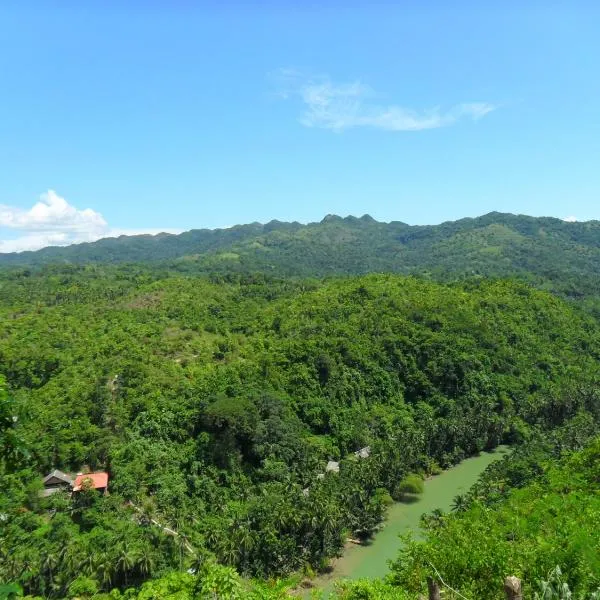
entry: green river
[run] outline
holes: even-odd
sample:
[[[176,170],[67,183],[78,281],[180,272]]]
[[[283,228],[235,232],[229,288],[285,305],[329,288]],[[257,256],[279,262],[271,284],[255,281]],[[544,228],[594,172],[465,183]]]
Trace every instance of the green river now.
[[[329,591],[333,588],[333,582],[338,579],[380,578],[386,575],[389,569],[388,561],[396,558],[401,544],[398,535],[412,532],[418,537],[420,529],[419,524],[421,515],[439,508],[446,512],[450,510],[455,496],[465,492],[474,484],[479,476],[488,465],[501,458],[510,450],[506,447],[499,447],[495,451],[483,453],[465,460],[459,464],[426,481],[424,492],[417,500],[411,503],[398,502],[389,507],[385,524],[368,545],[349,544],[342,556],[334,562],[332,571],[313,580],[313,588]],[[311,590],[307,590],[308,598]]]

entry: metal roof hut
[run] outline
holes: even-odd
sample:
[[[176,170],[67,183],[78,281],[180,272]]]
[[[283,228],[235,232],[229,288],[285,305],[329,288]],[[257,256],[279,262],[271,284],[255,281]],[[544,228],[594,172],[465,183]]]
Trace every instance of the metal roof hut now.
[[[43,479],[43,483],[44,489],[41,494],[43,497],[47,497],[59,491],[69,491],[70,493],[73,483],[73,478],[57,469],[55,469]]]
[[[370,446],[367,446],[353,453],[358,458],[364,459],[369,457],[371,452],[371,450]]]
[[[327,463],[325,471],[330,472],[339,473],[339,462],[333,461],[331,460]]]

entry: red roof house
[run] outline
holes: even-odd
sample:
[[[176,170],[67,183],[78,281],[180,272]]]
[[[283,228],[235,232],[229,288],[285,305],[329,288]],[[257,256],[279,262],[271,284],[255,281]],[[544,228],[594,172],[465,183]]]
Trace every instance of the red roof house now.
[[[104,494],[108,486],[108,473],[104,472],[96,472],[98,473],[78,474],[73,485],[73,492],[77,492],[87,487],[97,490]]]

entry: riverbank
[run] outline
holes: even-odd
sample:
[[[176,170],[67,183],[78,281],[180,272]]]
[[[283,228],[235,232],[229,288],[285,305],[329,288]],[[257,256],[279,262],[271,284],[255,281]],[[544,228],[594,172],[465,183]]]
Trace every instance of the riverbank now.
[[[401,546],[399,536],[411,532],[418,538],[420,531],[420,515],[439,509],[446,512],[451,509],[454,498],[459,494],[465,493],[475,482],[488,465],[501,458],[510,451],[507,447],[502,446],[490,452],[485,452],[465,460],[453,467],[425,481],[423,494],[411,503],[396,502],[389,507],[385,524],[369,543],[361,545],[348,543],[341,557],[333,561],[332,570],[311,580],[311,586],[303,595],[308,598],[312,589],[318,589],[330,593],[336,580],[344,579],[377,578],[384,577],[389,571],[388,561],[395,559]]]

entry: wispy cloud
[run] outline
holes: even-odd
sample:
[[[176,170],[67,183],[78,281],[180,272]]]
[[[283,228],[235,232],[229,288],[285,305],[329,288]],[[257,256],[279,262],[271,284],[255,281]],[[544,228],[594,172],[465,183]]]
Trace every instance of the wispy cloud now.
[[[377,96],[373,90],[359,81],[348,83],[335,83],[326,76],[307,76],[297,71],[289,69],[281,69],[273,74],[279,97],[286,99],[300,99],[304,109],[299,122],[308,127],[317,127],[340,132],[344,130],[359,127],[367,127],[391,131],[416,131],[443,127],[451,125],[462,119],[478,120],[496,109],[497,105],[487,102],[464,102],[445,109],[438,106],[423,110],[416,110],[395,104],[388,105],[377,102]]]
[[[573,222],[577,222],[577,218],[574,216],[567,216],[562,219],[563,221],[573,223]]]
[[[0,252],[17,252],[27,250],[36,250],[46,246],[63,246],[83,242],[91,242],[106,237],[115,237],[119,235],[132,235],[145,233],[154,234],[164,231],[176,234],[180,230],[148,229],[118,229],[110,227],[102,215],[90,208],[81,210],[70,204],[52,189],[40,196],[40,200],[28,210],[8,205],[0,205],[0,229],[17,231],[17,236],[10,239],[0,239]]]

